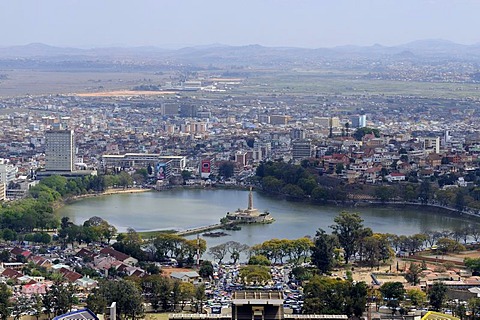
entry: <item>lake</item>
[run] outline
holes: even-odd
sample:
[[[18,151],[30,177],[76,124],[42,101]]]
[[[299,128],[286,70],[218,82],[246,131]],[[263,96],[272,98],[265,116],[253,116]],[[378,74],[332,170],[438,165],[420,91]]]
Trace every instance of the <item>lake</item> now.
[[[218,189],[176,189],[167,191],[124,194],[94,197],[80,200],[59,209],[57,215],[70,217],[74,223],[79,224],[93,216],[99,216],[116,226],[119,231],[125,231],[129,226],[139,231],[175,229],[182,230],[217,223],[229,211],[247,207],[248,191],[244,190]],[[240,231],[228,231],[229,236],[216,238],[206,238],[209,247],[231,240],[251,245],[260,243],[273,238],[283,238],[294,239],[305,236],[314,236],[319,227],[330,233],[334,218],[342,211],[358,212],[364,220],[364,225],[371,228],[374,232],[410,235],[428,230],[446,230],[464,226],[478,221],[468,217],[436,212],[430,209],[412,207],[407,209],[380,206],[376,207],[323,206],[282,200],[254,191],[254,207],[262,211],[268,210],[276,221],[266,225],[244,225]]]

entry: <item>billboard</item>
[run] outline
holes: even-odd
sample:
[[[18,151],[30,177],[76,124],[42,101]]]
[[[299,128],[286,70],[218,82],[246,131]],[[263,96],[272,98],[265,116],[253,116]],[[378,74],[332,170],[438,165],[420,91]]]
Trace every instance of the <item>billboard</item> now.
[[[157,163],[156,168],[156,176],[158,180],[162,180],[166,179],[166,164],[164,163]]]
[[[211,170],[211,161],[209,160],[202,160],[201,163],[201,177],[203,178],[207,178],[210,176]]]

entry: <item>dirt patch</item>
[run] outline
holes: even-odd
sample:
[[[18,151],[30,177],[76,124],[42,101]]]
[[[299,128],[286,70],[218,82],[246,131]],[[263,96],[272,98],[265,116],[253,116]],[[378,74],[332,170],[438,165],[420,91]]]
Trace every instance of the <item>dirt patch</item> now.
[[[174,94],[177,92],[173,91],[144,91],[122,90],[118,90],[116,91],[97,92],[85,93],[76,93],[75,96],[84,97],[118,97],[139,96],[152,96],[159,95]]]

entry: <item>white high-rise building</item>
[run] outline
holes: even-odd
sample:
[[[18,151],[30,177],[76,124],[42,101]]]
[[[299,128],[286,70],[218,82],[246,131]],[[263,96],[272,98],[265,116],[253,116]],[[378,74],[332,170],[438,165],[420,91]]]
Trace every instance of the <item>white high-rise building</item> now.
[[[9,163],[7,159],[0,159],[0,184],[4,184],[8,185],[11,181],[15,180],[18,169],[17,167]]]
[[[72,130],[52,130],[46,132],[46,171],[63,171],[72,172],[74,169],[75,152],[74,139],[74,134]]]

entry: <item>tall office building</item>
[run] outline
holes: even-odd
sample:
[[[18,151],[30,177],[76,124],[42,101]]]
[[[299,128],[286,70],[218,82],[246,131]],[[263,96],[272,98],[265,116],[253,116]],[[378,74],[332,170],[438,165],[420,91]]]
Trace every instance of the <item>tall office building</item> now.
[[[187,117],[192,118],[197,117],[198,107],[199,106],[187,104],[189,105],[180,105],[179,113],[180,117]]]
[[[306,134],[305,130],[299,128],[295,128],[291,130],[290,134],[292,139],[295,140],[302,139],[302,140],[306,138]]]
[[[354,128],[361,128],[366,127],[366,115],[362,114],[364,115],[360,115],[351,117],[351,126]]]
[[[52,130],[46,132],[46,171],[61,171],[72,172],[74,169],[75,149],[74,142],[74,135],[72,130]]]
[[[292,157],[294,161],[302,160],[308,158],[312,157],[312,147],[311,140],[294,140],[292,144]]]

